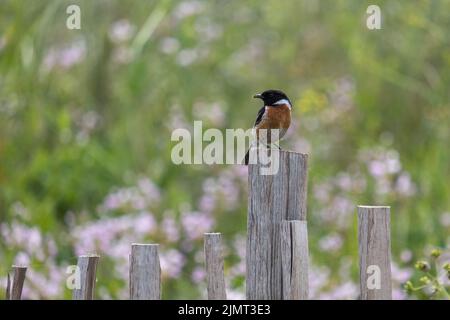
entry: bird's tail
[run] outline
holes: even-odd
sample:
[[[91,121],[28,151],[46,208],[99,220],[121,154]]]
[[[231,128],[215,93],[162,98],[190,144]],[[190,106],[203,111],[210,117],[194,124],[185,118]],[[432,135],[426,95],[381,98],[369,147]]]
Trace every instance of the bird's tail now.
[[[245,155],[244,160],[244,165],[248,165],[249,161],[250,149],[248,149]]]

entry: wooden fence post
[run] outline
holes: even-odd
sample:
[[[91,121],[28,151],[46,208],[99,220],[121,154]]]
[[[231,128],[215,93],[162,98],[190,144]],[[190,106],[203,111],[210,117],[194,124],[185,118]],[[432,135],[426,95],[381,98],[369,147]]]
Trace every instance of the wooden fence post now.
[[[130,299],[135,300],[157,300],[161,299],[161,272],[159,256],[159,244],[137,244],[133,243],[131,248],[130,263]]]
[[[204,240],[205,264],[207,279],[207,284],[208,300],[226,300],[226,294],[224,274],[224,269],[223,252],[221,238],[221,233],[204,233]]]
[[[76,288],[73,290],[72,299],[75,300],[94,300],[94,294],[96,278],[96,270],[99,258],[98,255],[93,254],[91,255],[83,255],[78,257],[78,263],[77,261],[78,270],[80,273],[80,288]]]
[[[6,299],[9,300],[21,300],[22,291],[25,279],[27,268],[26,266],[18,266],[14,265],[12,266],[13,272],[13,274],[12,287],[10,277],[8,272],[7,278]]]
[[[283,299],[282,274],[282,263],[280,225],[283,220],[306,220],[307,172],[308,155],[285,151],[279,151],[279,167],[275,175],[262,175],[260,169],[263,165],[259,164],[249,165],[249,194],[247,228],[246,265],[246,295],[248,300],[271,299]]]
[[[390,230],[390,207],[384,206],[358,206],[358,233],[359,249],[360,271],[360,288],[362,300],[392,300],[391,267]]]
[[[306,221],[301,221],[297,220],[287,221],[286,220],[282,222],[281,226],[282,272],[283,294],[283,300],[304,300],[308,299],[309,286],[308,271],[309,258],[307,230],[307,225]]]

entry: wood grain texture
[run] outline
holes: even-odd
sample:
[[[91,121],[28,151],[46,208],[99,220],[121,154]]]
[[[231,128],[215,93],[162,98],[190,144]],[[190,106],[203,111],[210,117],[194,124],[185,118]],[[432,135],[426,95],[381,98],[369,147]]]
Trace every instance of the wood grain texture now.
[[[24,283],[26,275],[27,267],[25,266],[19,266],[14,265],[12,266],[13,274],[12,284],[8,273],[8,281],[6,291],[6,299],[9,300],[21,300],[21,297]]]
[[[99,259],[98,255],[92,254],[94,255],[85,255],[79,256],[77,265],[79,269],[80,275],[80,288],[73,289],[72,298],[74,300],[94,300],[94,295],[96,279],[96,272],[97,266]]]
[[[157,300],[161,299],[161,272],[159,254],[159,244],[132,244],[130,259],[130,299],[135,300]]]
[[[308,299],[309,285],[308,273],[309,257],[308,245],[307,226],[307,222],[298,220],[286,221],[286,220],[281,223],[281,230],[282,270],[283,300],[304,300]]]
[[[226,300],[226,293],[224,273],[224,268],[223,253],[221,235],[220,233],[205,233],[204,238],[204,242],[205,264],[207,279],[207,291],[209,300]]]
[[[260,164],[249,165],[249,193],[247,226],[246,267],[246,293],[247,299],[281,299],[283,295],[282,288],[282,270],[280,225],[283,220],[306,220],[307,174],[307,155],[285,151],[280,151],[280,166],[276,175],[260,175]]]
[[[359,250],[360,272],[360,288],[362,300],[392,300],[391,270],[390,224],[390,207],[382,206],[358,206],[358,232]]]

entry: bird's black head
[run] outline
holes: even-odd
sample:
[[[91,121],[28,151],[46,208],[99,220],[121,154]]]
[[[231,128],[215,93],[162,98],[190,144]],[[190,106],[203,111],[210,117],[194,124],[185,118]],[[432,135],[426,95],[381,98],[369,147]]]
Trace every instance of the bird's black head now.
[[[280,90],[276,90],[272,89],[271,90],[267,90],[259,94],[254,95],[254,98],[258,98],[263,100],[264,104],[267,106],[272,106],[276,105],[277,102],[281,104],[282,104],[284,99],[285,100],[291,105],[291,103],[289,99],[285,93]]]

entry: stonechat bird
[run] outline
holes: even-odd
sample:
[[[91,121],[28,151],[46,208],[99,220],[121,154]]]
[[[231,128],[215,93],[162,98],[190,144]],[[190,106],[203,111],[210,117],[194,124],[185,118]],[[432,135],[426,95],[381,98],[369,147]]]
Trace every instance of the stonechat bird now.
[[[276,137],[281,140],[289,128],[291,121],[291,113],[292,105],[289,99],[285,93],[279,90],[267,90],[259,94],[254,95],[254,98],[258,98],[262,100],[264,104],[258,113],[253,127],[256,132],[256,143],[266,143],[267,146],[278,141],[272,141],[270,137],[273,137],[272,130],[277,130]],[[245,155],[244,164],[248,166],[250,154],[250,148]],[[264,136],[259,134],[261,129],[265,129],[266,130],[261,132],[265,132]]]

